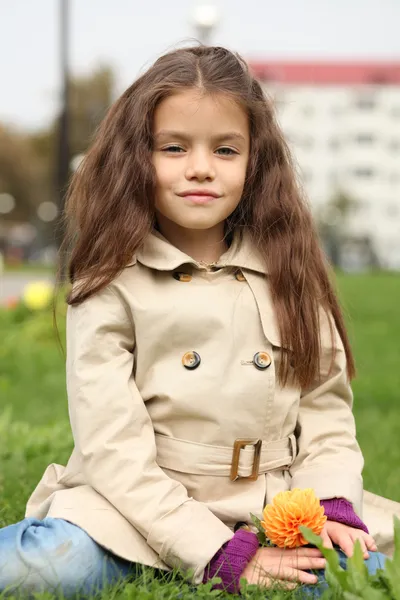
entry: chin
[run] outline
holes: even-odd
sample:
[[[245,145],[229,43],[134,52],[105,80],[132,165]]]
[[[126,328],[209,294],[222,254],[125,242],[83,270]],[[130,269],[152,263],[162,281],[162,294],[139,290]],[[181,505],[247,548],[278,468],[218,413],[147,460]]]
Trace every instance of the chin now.
[[[218,225],[219,222],[211,221],[213,222],[207,221],[203,221],[198,219],[195,221],[187,221],[184,223],[179,223],[180,226],[186,229],[197,230],[208,230],[213,228]]]

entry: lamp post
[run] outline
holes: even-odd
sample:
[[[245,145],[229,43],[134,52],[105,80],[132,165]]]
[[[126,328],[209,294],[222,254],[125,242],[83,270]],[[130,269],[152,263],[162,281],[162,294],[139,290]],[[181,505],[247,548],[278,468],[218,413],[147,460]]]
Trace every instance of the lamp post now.
[[[205,45],[209,44],[211,36],[217,25],[219,20],[218,10],[214,4],[200,4],[195,8],[193,16],[193,23],[196,30],[197,36],[200,42]]]
[[[69,135],[69,0],[60,0],[60,61],[61,83],[61,108],[58,123],[56,188],[56,194],[60,219],[57,227],[56,236],[57,246],[60,247],[64,233],[62,225],[62,216],[64,208],[66,188],[68,183],[70,158]]]

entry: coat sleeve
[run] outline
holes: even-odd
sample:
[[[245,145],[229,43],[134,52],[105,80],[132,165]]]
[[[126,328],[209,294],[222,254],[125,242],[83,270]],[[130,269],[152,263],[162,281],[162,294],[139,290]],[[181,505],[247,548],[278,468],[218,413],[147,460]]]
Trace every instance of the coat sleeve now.
[[[67,322],[67,386],[71,424],[76,448],[81,454],[85,481],[113,505],[142,536],[167,565],[189,571],[193,583],[200,583],[206,566],[222,545],[233,537],[233,532],[203,504],[189,497],[184,486],[166,475],[156,462],[156,447],[154,431],[150,416],[133,378],[135,341],[133,322],[118,291],[111,286],[76,306],[68,307]]]
[[[346,370],[346,359],[343,344],[335,326],[333,325],[336,353],[331,372],[329,372],[333,354],[333,348],[328,320],[326,316],[322,318],[320,375],[310,388],[302,391],[300,401],[297,425],[298,434],[297,438],[298,448],[296,459],[290,469],[292,479],[291,488],[313,488],[320,499],[342,497],[351,502],[356,512],[361,516],[363,489],[362,473],[363,465],[363,457],[356,439],[355,423],[352,411],[353,396]]]

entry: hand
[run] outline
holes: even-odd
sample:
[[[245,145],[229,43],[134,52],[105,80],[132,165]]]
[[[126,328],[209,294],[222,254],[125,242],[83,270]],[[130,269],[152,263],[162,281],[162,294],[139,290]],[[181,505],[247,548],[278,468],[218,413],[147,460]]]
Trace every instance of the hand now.
[[[320,535],[323,541],[324,548],[333,548],[333,544],[337,544],[348,557],[352,556],[354,549],[354,545],[357,539],[360,541],[361,548],[363,552],[364,559],[368,559],[369,555],[368,550],[377,551],[377,547],[374,538],[362,530],[353,528],[347,525],[333,521],[327,520]]]
[[[314,548],[305,547],[293,549],[285,549],[274,547],[261,547],[257,551],[254,557],[246,567],[242,573],[241,578],[244,578],[250,584],[260,585],[266,587],[271,587],[280,581],[285,588],[292,589],[296,587],[299,583],[310,584],[315,584],[318,580],[317,576],[306,572],[306,570],[316,570],[325,568],[326,562],[321,553],[318,549]]]

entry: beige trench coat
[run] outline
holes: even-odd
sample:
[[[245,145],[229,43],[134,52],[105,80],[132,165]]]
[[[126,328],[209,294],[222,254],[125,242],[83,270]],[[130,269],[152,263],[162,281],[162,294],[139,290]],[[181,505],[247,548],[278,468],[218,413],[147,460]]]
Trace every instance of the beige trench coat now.
[[[363,500],[362,472],[363,460],[356,440],[352,408],[352,393],[346,378],[344,353],[339,339],[337,356],[332,375],[327,376],[332,351],[327,323],[322,330],[322,379],[306,391],[290,385],[282,390],[276,378],[281,343],[269,292],[266,268],[245,234],[241,244],[239,234],[217,264],[219,270],[208,270],[154,232],[132,262],[108,288],[76,307],[69,307],[67,319],[67,386],[70,416],[75,446],[67,466],[50,465],[28,502],[26,515],[41,518],[48,516],[66,519],[86,530],[94,540],[117,555],[131,561],[167,569],[177,566],[190,571],[193,583],[201,582],[205,566],[221,546],[233,536],[233,528],[238,521],[250,521],[250,512],[260,515],[263,508],[279,490],[312,487],[320,498],[346,497],[361,516]],[[248,479],[254,465],[255,446],[248,445],[239,452],[238,478],[230,480],[234,442],[239,439],[262,440],[257,480]],[[382,518],[381,498],[368,494],[370,501],[364,514],[375,535]],[[182,357],[193,350],[199,354],[200,364],[194,369],[184,367]],[[266,352],[272,360],[267,368],[257,368],[252,359],[257,352]],[[391,513],[386,518],[382,542],[391,545]]]

